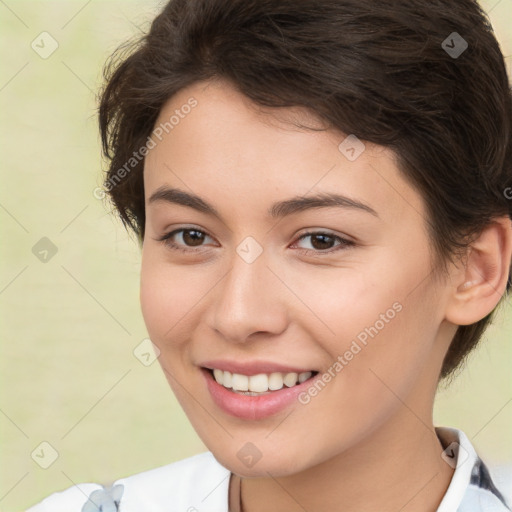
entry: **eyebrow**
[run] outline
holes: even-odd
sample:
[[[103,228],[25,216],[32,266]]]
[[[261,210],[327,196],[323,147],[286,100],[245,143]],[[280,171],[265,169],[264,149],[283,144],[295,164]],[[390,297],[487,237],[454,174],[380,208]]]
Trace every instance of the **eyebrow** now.
[[[356,199],[333,193],[321,193],[313,196],[297,196],[290,199],[274,203],[267,212],[270,217],[276,219],[281,218],[310,209],[336,207],[359,210],[369,213],[378,218],[378,213],[370,206]],[[214,216],[221,220],[222,218],[218,211],[210,204],[198,196],[176,188],[170,188],[166,186],[162,186],[155,191],[150,197],[148,202],[149,204],[160,201],[189,207],[206,214]]]

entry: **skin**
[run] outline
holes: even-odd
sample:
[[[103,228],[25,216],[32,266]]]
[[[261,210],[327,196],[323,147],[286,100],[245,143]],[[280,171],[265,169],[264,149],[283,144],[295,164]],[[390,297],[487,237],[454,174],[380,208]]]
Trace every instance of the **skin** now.
[[[145,161],[146,233],[143,245],[140,294],[142,310],[150,338],[161,351],[159,361],[169,383],[197,433],[221,464],[242,478],[242,496],[244,512],[271,511],[420,512],[435,511],[449,485],[454,470],[440,458],[443,449],[434,431],[432,416],[433,402],[443,358],[458,324],[471,324],[491,311],[504,291],[512,252],[510,219],[497,219],[475,243],[465,265],[451,265],[447,277],[434,279],[423,198],[402,178],[391,150],[367,143],[365,151],[352,163],[337,148],[346,135],[331,129],[317,132],[296,127],[294,121],[319,128],[321,123],[301,108],[262,111],[226,82],[199,82],[179,92],[163,106],[157,124],[164,122],[193,96],[199,104],[151,149]],[[403,308],[307,405],[296,403],[277,414],[263,420],[243,420],[226,414],[213,403],[197,365],[214,358],[281,361],[326,372],[365,327],[371,326],[397,301]],[[335,207],[304,210],[277,221],[266,214],[273,202],[324,191],[341,193],[369,204],[379,217],[360,210]],[[185,206],[159,201],[149,203],[149,198],[162,184],[198,195],[219,210],[221,219]],[[249,235],[261,245],[263,253],[250,265],[236,253],[236,247]],[[176,234],[171,240],[190,252],[175,250],[157,239],[178,228],[201,230],[205,238],[194,244],[189,231]],[[249,469],[236,455],[249,440],[263,454],[260,460]],[[356,244],[345,248],[335,237],[323,245],[314,237],[299,238],[312,228],[352,240]]]

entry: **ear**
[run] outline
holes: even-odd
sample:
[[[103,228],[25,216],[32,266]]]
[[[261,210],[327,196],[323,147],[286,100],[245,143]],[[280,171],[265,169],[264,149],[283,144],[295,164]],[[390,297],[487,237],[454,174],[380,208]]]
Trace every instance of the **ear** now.
[[[456,271],[453,276],[445,314],[446,319],[456,325],[470,325],[482,319],[493,310],[506,290],[506,285],[511,270],[512,250],[512,222],[508,216],[493,219],[492,223],[487,226],[470,246],[463,266]]]

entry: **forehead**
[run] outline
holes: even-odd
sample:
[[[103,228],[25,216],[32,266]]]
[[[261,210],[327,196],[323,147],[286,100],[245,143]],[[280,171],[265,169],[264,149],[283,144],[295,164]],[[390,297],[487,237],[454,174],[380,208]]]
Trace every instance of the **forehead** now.
[[[263,211],[273,201],[287,197],[329,192],[338,193],[363,200],[390,220],[415,210],[420,216],[424,213],[421,197],[403,178],[397,167],[394,153],[387,148],[364,142],[364,151],[354,160],[348,159],[339,147],[348,136],[338,130],[330,129],[304,108],[266,109],[256,105],[226,82],[198,82],[176,94],[163,107],[155,126],[161,133],[146,158],[144,173],[146,200],[158,188],[165,185],[190,191],[216,204],[237,205]],[[305,129],[301,125],[315,129]]]

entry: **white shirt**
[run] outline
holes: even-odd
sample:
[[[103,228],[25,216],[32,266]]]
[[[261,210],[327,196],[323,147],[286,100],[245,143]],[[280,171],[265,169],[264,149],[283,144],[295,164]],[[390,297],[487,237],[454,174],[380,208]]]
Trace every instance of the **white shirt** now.
[[[116,481],[110,490],[96,483],[83,483],[53,494],[25,512],[228,512],[228,499],[230,472],[217,461],[211,452],[205,452],[177,462],[133,475]],[[493,482],[487,468],[476,452],[464,432],[454,428],[436,427],[436,432],[445,450],[442,456],[455,469],[450,484],[436,512],[508,512],[512,510]]]

